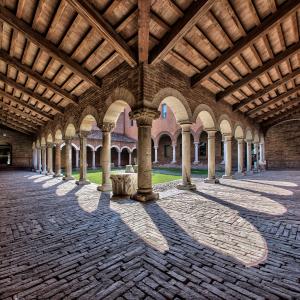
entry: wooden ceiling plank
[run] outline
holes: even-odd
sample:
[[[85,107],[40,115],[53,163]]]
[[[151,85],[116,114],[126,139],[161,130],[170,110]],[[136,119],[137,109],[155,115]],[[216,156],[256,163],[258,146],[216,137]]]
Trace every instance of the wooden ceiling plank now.
[[[0,116],[4,119],[8,120],[17,125],[26,130],[34,132],[39,128],[33,126],[32,124],[27,124],[23,118],[23,120],[16,117],[13,117],[9,114],[7,114],[7,111],[2,111],[1,113],[0,111]]]
[[[177,41],[181,39],[195,24],[199,20],[200,16],[208,12],[212,5],[214,1],[210,0],[200,0],[198,1],[193,1],[192,3],[185,12],[184,16],[177,21],[172,27],[172,28],[169,32],[165,34],[161,41],[158,45],[154,47],[150,54],[149,63],[154,64],[163,59],[174,47]]]
[[[36,130],[40,125],[33,122],[34,121],[29,121],[25,119],[20,114],[20,117],[13,113],[12,113],[8,110],[2,110],[1,113],[6,116],[17,122],[19,122],[28,127],[30,127]]]
[[[63,109],[58,108],[56,104],[51,102],[46,98],[32,91],[31,89],[27,88],[1,73],[0,74],[0,80],[1,80],[9,85],[14,88],[19,90],[33,98],[43,104],[50,107],[52,110],[60,114],[63,114]]]
[[[93,77],[90,73],[75,61],[69,57],[66,53],[59,49],[42,35],[38,32],[32,29],[27,23],[22,20],[17,18],[13,13],[4,7],[0,7],[0,19],[8,24],[15,29],[22,33],[28,39],[38,46],[41,50],[39,51],[45,51],[51,56],[57,60],[61,63],[66,66],[76,74],[98,89],[100,88],[101,82],[97,79]]]
[[[296,93],[300,90],[300,85],[294,88],[289,90],[285,93],[283,93],[265,102],[261,105],[260,105],[253,109],[249,110],[250,111],[246,113],[249,115],[250,115],[254,114],[263,109],[269,106],[270,105],[277,103],[277,102],[286,98]]]
[[[27,135],[31,135],[33,132],[29,131],[28,132],[19,127],[14,125],[9,122],[5,121],[4,119],[0,118],[0,124],[2,124],[7,127],[22,133]]]
[[[24,73],[33,79],[40,84],[51,90],[62,97],[67,99],[71,102],[76,105],[78,105],[78,98],[62,89],[51,81],[46,78],[42,76],[37,72],[32,70],[31,68],[26,65],[21,63],[22,62],[16,59],[17,58],[10,57],[8,53],[3,50],[0,49],[0,59],[6,63],[12,66],[18,70]]]
[[[234,112],[235,111],[248,104],[254,101],[271,91],[285,83],[289,81],[300,74],[300,68],[298,68],[298,69],[291,73],[287,75],[273,83],[265,87],[261,90],[243,100],[239,103],[235,104],[232,108]]]
[[[225,65],[229,62],[237,55],[241,52],[257,39],[267,34],[268,31],[275,26],[277,26],[284,18],[293,13],[300,7],[300,1],[288,0],[283,4],[281,5],[279,10],[278,10],[273,14],[270,15],[258,26],[249,31],[246,36],[238,40],[234,45],[234,46],[225,51],[222,55],[214,60],[211,65],[206,67],[201,73],[193,76],[191,81],[193,86],[197,85],[199,82],[204,80],[217,70]]]
[[[170,26],[159,16],[154,12],[152,11],[150,11],[150,16],[151,20],[152,20],[161,27],[165,29],[166,31],[170,30]]]
[[[218,94],[216,96],[217,101],[218,101],[229,95],[240,88],[256,78],[257,77],[268,71],[272,68],[277,65],[291,56],[295,53],[299,51],[300,47],[300,42],[297,42],[289,47],[286,51],[280,53],[273,58],[264,63],[262,66],[257,68],[250,73],[245,76],[240,80],[235,83],[231,86],[226,89],[225,91]]]
[[[130,48],[127,44],[105,19],[92,5],[91,3],[85,0],[67,0],[70,5],[72,5],[75,10],[102,36],[109,42],[120,55],[131,67],[135,67],[137,64],[137,62],[134,54]]]
[[[140,63],[148,63],[149,53],[149,40],[150,42],[149,36],[150,30],[149,26],[150,22],[150,14],[151,0],[138,0],[138,58]]]

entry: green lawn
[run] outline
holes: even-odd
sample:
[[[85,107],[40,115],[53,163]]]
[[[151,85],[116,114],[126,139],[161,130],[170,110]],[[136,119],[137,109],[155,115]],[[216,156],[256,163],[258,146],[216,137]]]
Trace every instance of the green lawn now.
[[[153,184],[155,184],[167,182],[180,179],[181,177],[180,173],[178,174],[165,174],[157,173],[157,171],[154,171],[152,175],[152,180]],[[101,184],[102,182],[102,173],[101,169],[97,169],[99,170],[88,170],[87,177],[89,181],[97,184]],[[74,170],[72,174],[77,181],[79,178],[79,172],[78,170]],[[120,169],[114,169],[113,168],[112,173],[117,173],[121,171]]]
[[[177,175],[181,175],[181,169],[179,168],[173,167],[167,168],[169,167],[156,167],[158,168],[154,168],[154,172],[158,172],[162,171],[164,172],[173,173]],[[203,175],[207,175],[207,170],[196,169],[192,169],[192,174]]]

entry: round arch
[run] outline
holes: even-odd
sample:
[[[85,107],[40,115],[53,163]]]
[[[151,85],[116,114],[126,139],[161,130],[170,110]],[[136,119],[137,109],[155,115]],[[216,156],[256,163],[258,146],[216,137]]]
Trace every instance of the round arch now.
[[[64,136],[67,137],[74,137],[76,134],[76,129],[74,124],[72,123],[68,123],[65,128],[64,132]]]
[[[111,148],[111,149],[115,149],[119,152],[120,151],[120,147],[116,145],[112,145]]]
[[[156,146],[157,145],[158,145],[160,140],[163,135],[165,135],[169,136],[173,144],[174,140],[174,136],[169,132],[167,131],[163,131],[159,133],[154,140]]]
[[[233,131],[233,127],[229,117],[226,115],[222,115],[219,119],[219,129],[221,133],[221,134],[226,135],[232,135]]]
[[[128,105],[127,102],[126,102],[122,100],[117,100],[110,105],[105,113],[103,120],[103,123],[111,123],[115,124],[117,121],[120,115]]]
[[[205,104],[200,104],[196,109],[193,116],[193,121],[196,122],[197,122],[198,117],[200,119],[204,130],[215,130],[217,126],[217,124],[215,116],[212,109],[207,105]]]
[[[129,146],[124,146],[120,149],[121,153],[124,149],[128,149],[127,150],[129,153],[132,152],[132,151]]]
[[[88,105],[83,111],[81,114],[80,118],[79,123],[80,130],[85,131],[90,131],[92,128],[92,126],[95,122],[98,127],[99,121],[99,116],[98,112],[94,106]]]
[[[41,146],[45,146],[46,144],[46,140],[44,136],[41,138]]]
[[[95,148],[90,144],[85,145],[93,151],[95,151]]]
[[[235,127],[234,133],[234,137],[237,139],[243,139],[244,137],[244,131],[241,125],[237,124]]]
[[[63,135],[61,129],[56,129],[54,137],[55,139],[55,141],[61,141],[63,139]]]
[[[95,151],[97,151],[100,147],[101,149],[102,145],[98,145],[95,147]]]
[[[47,140],[46,138],[47,143],[53,143],[53,138],[51,133],[50,132],[47,136]]]
[[[260,140],[258,131],[256,130],[255,129],[253,140],[254,143],[259,143]]]
[[[252,141],[253,137],[252,130],[249,128],[247,128],[246,131],[246,137],[245,137],[247,141]]]

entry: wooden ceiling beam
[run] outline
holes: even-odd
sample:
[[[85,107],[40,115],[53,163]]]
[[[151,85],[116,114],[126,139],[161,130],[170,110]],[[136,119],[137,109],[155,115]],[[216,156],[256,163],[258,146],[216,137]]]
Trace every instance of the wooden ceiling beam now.
[[[22,122],[11,117],[7,115],[5,115],[2,113],[0,113],[0,117],[1,119],[11,123],[12,124],[21,128],[24,130],[31,132],[35,132],[37,130],[35,129],[30,127],[29,129],[23,122]]]
[[[289,90],[285,93],[280,94],[280,95],[269,100],[260,105],[253,109],[249,110],[249,111],[248,115],[252,115],[265,108],[269,106],[270,105],[274,104],[279,101],[284,99],[296,93],[300,90],[300,85],[299,85],[294,88]]]
[[[269,111],[270,112],[263,113],[263,114],[258,116],[253,119],[258,122],[263,122],[265,118],[269,118],[273,116],[275,114],[280,112],[284,109],[288,110],[289,109],[294,106],[299,104],[300,102],[300,98],[295,98],[288,102],[283,103],[283,104],[276,108]]]
[[[0,107],[3,107],[12,111],[16,114],[18,114],[25,117],[39,124],[40,125],[44,125],[45,123],[45,122],[41,120],[36,117],[29,114],[21,110],[3,102],[0,102]]]
[[[299,51],[300,47],[300,42],[297,42],[292,45],[285,51],[280,53],[273,58],[264,63],[263,65],[257,68],[247,75],[245,76],[240,80],[235,83],[231,86],[216,95],[216,100],[219,101],[237,90],[251,81],[256,79],[259,76],[268,71],[288,58]]]
[[[46,119],[47,121],[53,119],[53,117],[48,115],[47,113],[32,105],[27,103],[16,97],[10,94],[9,94],[3,90],[0,89],[0,95],[5,98],[9,99],[10,101],[22,106],[39,115]]]
[[[192,86],[195,86],[212,75],[216,70],[221,68],[228,63],[252,43],[257,39],[263,36],[273,27],[279,24],[282,20],[284,18],[297,10],[300,6],[300,1],[289,0],[280,6],[280,7],[275,13],[268,16],[260,25],[255,27],[247,33],[247,35],[238,40],[234,45],[234,46],[225,51],[223,54],[216,59],[200,73],[193,76],[191,80]]]
[[[173,48],[178,40],[180,40],[195,24],[199,20],[200,16],[206,13],[211,7],[215,2],[212,0],[199,0],[197,1],[193,1],[191,5],[187,9],[183,17],[181,18],[173,25],[171,30],[165,34],[160,43],[150,52],[149,63],[154,64],[158,62],[164,58]]]
[[[24,73],[33,79],[40,84],[51,90],[55,93],[66,99],[67,99],[73,104],[78,105],[78,98],[62,89],[58,86],[46,78],[42,76],[37,72],[32,70],[31,68],[24,64],[22,64],[22,62],[15,58],[10,56],[6,51],[0,49],[0,59],[6,63],[7,64]]]
[[[57,60],[62,64],[70,69],[74,73],[96,88],[100,90],[101,81],[91,75],[90,73],[74,60],[69,57],[66,53],[58,48],[41,34],[33,29],[32,27],[22,20],[16,17],[11,11],[4,7],[0,5],[0,19],[10,25],[11,27],[20,32],[29,40],[41,49]]]
[[[122,38],[104,18],[93,6],[89,1],[85,0],[67,0],[68,3],[73,6],[74,9],[102,36],[106,39],[127,63],[132,67],[138,66],[135,55],[127,44]]]
[[[37,130],[40,125],[38,124],[31,123],[31,122],[27,120],[22,118],[23,117],[18,117],[17,115],[13,114],[10,112],[6,110],[1,110],[0,114],[9,118],[13,121],[18,122],[21,124],[31,128],[35,130]]]
[[[151,0],[138,0],[138,54],[139,62],[142,63],[148,63],[149,53],[150,30],[150,14]]]
[[[7,127],[20,132],[27,135],[30,135],[34,132],[28,131],[27,131],[13,124],[8,121],[5,120],[0,117],[0,125],[2,124]]]
[[[267,93],[273,90],[283,84],[289,81],[300,74],[300,68],[297,69],[297,70],[287,75],[271,84],[267,86],[263,89],[259,91],[245,99],[244,99],[238,103],[237,103],[232,106],[232,110],[235,111],[252,102],[261,97]]]
[[[43,104],[49,107],[54,111],[60,114],[64,114],[64,110],[60,108],[58,108],[56,104],[52,102],[48,99],[35,92],[34,92],[30,89],[18,83],[10,78],[6,77],[4,74],[0,73],[0,80],[14,88],[19,90],[33,98]]]

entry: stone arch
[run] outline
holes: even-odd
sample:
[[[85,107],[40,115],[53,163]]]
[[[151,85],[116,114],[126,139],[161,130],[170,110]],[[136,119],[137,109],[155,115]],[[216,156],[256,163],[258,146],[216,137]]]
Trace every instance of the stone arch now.
[[[234,131],[234,137],[237,139],[241,139],[239,138],[243,139],[244,137],[244,131],[242,127],[242,125],[238,124],[236,124]]]
[[[47,136],[47,140],[46,138],[47,143],[53,143],[53,140],[52,133],[49,133]]]
[[[217,126],[217,124],[215,116],[213,111],[208,105],[204,104],[199,104],[201,105],[198,105],[193,115],[193,121],[196,122],[198,118],[200,119],[204,130],[216,130]]]
[[[115,148],[118,152],[120,151],[120,147],[116,145],[112,145],[111,148],[111,149]]]
[[[59,141],[61,141],[63,139],[63,135],[61,129],[56,129],[55,133],[54,134],[54,138],[56,142]]]
[[[168,105],[171,109],[174,114],[175,117],[177,122],[183,122],[190,121],[192,116],[192,113],[189,105],[187,101],[183,95],[178,91],[172,88],[164,88],[159,91],[154,97],[152,103],[148,105],[154,106],[157,110],[162,102]]]
[[[254,143],[259,143],[260,137],[259,139],[259,134],[257,130],[255,130],[253,140]]]
[[[34,141],[32,144],[32,149],[35,149],[36,147],[36,143]]]
[[[80,149],[76,144],[72,143],[71,142],[71,146],[76,150],[80,150]]]
[[[85,145],[88,147],[93,151],[95,151],[95,148],[90,144]]]
[[[95,151],[97,151],[100,147],[101,149],[102,145],[98,145],[95,147]]]
[[[41,146],[45,146],[46,144],[46,140],[44,136],[42,136],[41,141]]]
[[[253,137],[252,130],[249,128],[246,129],[246,134],[245,139],[248,141],[252,141],[253,139]]]
[[[41,146],[40,141],[38,138],[36,142],[36,147],[39,148]]]
[[[219,119],[219,126],[218,126],[220,131],[222,135],[232,135],[233,133],[233,127],[229,117],[228,116],[224,114],[225,115],[221,115],[221,117]]]
[[[173,144],[174,140],[174,135],[173,135],[169,132],[167,131],[163,131],[159,133],[154,140],[155,145],[157,146],[159,143],[160,138],[164,135],[165,135],[169,136]]]
[[[96,123],[98,127],[99,121],[99,116],[97,111],[96,108],[93,107],[89,105],[83,111],[80,118],[79,122],[79,126],[80,130],[85,131],[91,131],[93,123]]]
[[[127,149],[129,153],[132,152],[132,151],[129,146],[124,146],[120,149],[121,153],[124,149]]]
[[[128,105],[128,103],[122,100],[117,100],[111,104],[106,111],[104,116],[103,119],[103,123],[112,123],[116,124],[117,121],[120,115]]]
[[[72,117],[68,119],[64,128],[64,136],[67,137],[73,137],[75,136],[77,131],[76,128],[75,124],[76,124],[73,118]]]

